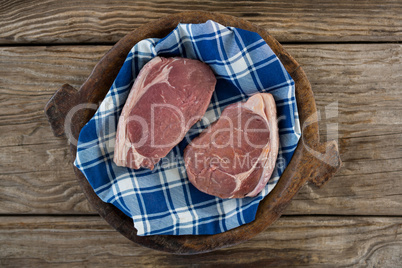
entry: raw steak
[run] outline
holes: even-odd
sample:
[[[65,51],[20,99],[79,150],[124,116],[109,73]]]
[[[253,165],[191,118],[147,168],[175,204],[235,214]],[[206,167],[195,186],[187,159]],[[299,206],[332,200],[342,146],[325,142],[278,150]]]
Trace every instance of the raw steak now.
[[[136,169],[143,167],[153,169],[155,164],[183,139],[190,127],[202,118],[209,104],[216,82],[216,78],[208,65],[196,60],[175,57],[169,58],[155,57],[143,67],[135,81],[124,106],[118,123],[115,146],[114,161],[118,166],[124,166]]]
[[[192,141],[186,148],[184,154],[185,163],[188,177],[191,183],[202,192],[223,198],[239,198],[256,196],[265,186],[270,178],[274,168],[278,152],[278,142],[279,142],[275,102],[271,94],[261,93],[252,96],[245,102],[241,102],[230,105],[224,109],[219,119]]]

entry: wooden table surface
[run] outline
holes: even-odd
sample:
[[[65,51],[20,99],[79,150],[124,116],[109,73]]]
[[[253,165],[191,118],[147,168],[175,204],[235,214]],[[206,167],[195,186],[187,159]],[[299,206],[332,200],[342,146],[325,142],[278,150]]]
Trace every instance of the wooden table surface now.
[[[0,256],[0,267],[106,266],[160,267],[213,266],[225,267],[312,266],[402,267],[402,70],[402,1],[297,1],[198,1],[164,0],[132,1],[11,1],[1,0],[0,5]],[[123,36],[140,25],[165,15],[187,10],[215,11],[246,19],[268,30],[303,67],[312,85],[321,118],[320,125],[321,139],[338,139],[343,166],[339,173],[321,190],[310,184],[304,186],[278,221],[254,239],[233,247],[195,256],[179,256],[151,250],[132,243],[109,226],[90,206],[77,183],[70,161],[67,140],[53,136],[43,112],[44,104],[64,82],[79,88],[101,57]],[[328,113],[329,108],[337,107],[336,113]]]

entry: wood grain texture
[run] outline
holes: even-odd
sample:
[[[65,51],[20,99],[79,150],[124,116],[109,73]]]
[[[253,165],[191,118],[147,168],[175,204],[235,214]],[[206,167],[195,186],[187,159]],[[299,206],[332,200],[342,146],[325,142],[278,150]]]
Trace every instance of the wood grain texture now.
[[[127,267],[186,267],[190,266],[249,267],[300,267],[304,266],[313,267],[333,266],[340,267],[398,267],[402,261],[402,218],[398,217],[385,218],[361,217],[305,217],[285,216],[254,239],[231,248],[194,256],[180,256],[164,253],[138,246],[117,233],[101,219],[95,216],[87,217],[3,217],[0,223],[0,266],[24,267],[29,266],[52,267],[57,266],[66,267],[85,266],[108,267],[112,266]]]
[[[169,14],[185,11],[206,11],[219,12],[243,18],[252,22],[266,29],[280,42],[319,42],[382,41],[402,41],[402,20],[400,15],[402,11],[402,4],[399,0],[375,1],[349,1],[345,0],[334,2],[311,1],[305,0],[296,2],[289,0],[257,1],[222,1],[218,0],[200,1],[184,1],[180,0],[168,1],[163,0],[149,1],[63,1],[49,0],[37,1],[1,1],[0,6],[0,44],[19,44],[36,43],[40,44],[63,43],[115,43],[126,34],[141,25]]]
[[[302,124],[309,121],[308,127],[303,130],[299,143],[292,158],[278,183],[269,195],[261,201],[253,222],[225,232],[209,236],[194,236],[190,235],[178,236],[138,236],[131,218],[125,215],[117,208],[100,200],[84,175],[79,169],[74,169],[84,193],[91,205],[95,207],[100,216],[106,220],[110,225],[130,240],[147,247],[176,254],[197,254],[235,245],[250,239],[264,230],[281,216],[289,203],[302,186],[309,182],[319,187],[325,184],[341,167],[338,145],[335,141],[321,142],[319,138],[319,130],[318,121],[312,121],[308,118],[316,118],[317,112],[315,101],[311,87],[307,77],[300,65],[284,50],[280,43],[264,30],[244,20],[231,16],[208,12],[196,12],[192,11],[172,15],[147,24],[128,34],[117,43],[98,63],[86,81],[77,92],[67,83],[55,93],[45,107],[45,112],[55,134],[65,132],[71,143],[70,148],[72,161],[76,160],[77,147],[76,140],[85,124],[92,118],[94,111],[82,110],[76,112],[73,118],[67,119],[71,109],[76,108],[77,104],[94,105],[102,101],[124,61],[132,46],[146,38],[155,37],[163,37],[176,28],[179,23],[203,23],[212,20],[224,25],[231,25],[249,31],[257,32],[265,41],[282,62],[284,67],[293,79],[295,86],[299,119]],[[65,125],[65,131],[59,127],[64,125],[64,121],[69,122],[69,126]],[[314,156],[312,152],[321,154],[325,151],[325,156]]]
[[[69,162],[69,153],[67,141],[50,135],[50,128],[43,112],[43,108],[46,102],[58,87],[65,82],[77,87],[83,83],[99,59],[110,47],[38,47],[0,48],[0,100],[1,104],[0,113],[0,170],[1,182],[0,213],[89,213],[91,209],[78,184],[73,172],[72,166]]]
[[[334,137],[334,133],[326,123],[338,124],[340,152],[344,165],[340,173],[321,190],[307,184],[294,199],[286,212],[290,214],[402,215],[401,163],[402,153],[402,138],[401,109],[402,97],[400,93],[402,58],[402,46],[398,44],[344,45],[322,45],[289,45],[285,47],[298,61],[303,67],[312,85],[318,107],[322,115],[321,129],[323,139]],[[74,213],[94,213],[82,193],[76,181],[68,155],[67,140],[54,137],[43,114],[43,107],[49,98],[60,85],[67,82],[77,88],[82,84],[100,58],[111,47],[107,46],[60,46],[56,47],[30,47],[0,48],[0,163],[0,213],[19,213],[34,214],[53,213],[57,214]],[[338,100],[338,116],[325,119],[326,106]]]
[[[314,213],[359,215],[364,213],[363,208],[369,207],[372,215],[384,215],[402,212],[402,141],[402,93],[401,89],[402,77],[400,70],[402,66],[402,50],[400,45],[373,45],[330,45],[286,46],[289,53],[295,56],[307,74],[312,86],[321,117],[320,128],[322,132],[321,140],[334,139],[339,141],[340,151],[344,165],[340,173],[324,188],[318,191],[309,185],[304,187],[288,208],[287,214],[296,214],[302,211]],[[313,208],[320,207],[318,211]]]

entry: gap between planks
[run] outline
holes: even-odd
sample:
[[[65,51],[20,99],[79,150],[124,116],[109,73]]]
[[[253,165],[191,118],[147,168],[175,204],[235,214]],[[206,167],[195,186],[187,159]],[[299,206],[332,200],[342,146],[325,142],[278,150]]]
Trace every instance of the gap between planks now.
[[[282,218],[301,218],[305,217],[312,218],[324,217],[333,218],[401,218],[402,220],[402,215],[365,215],[331,214],[284,214],[279,217]],[[0,218],[27,218],[42,217],[46,218],[46,217],[50,218],[75,217],[82,217],[89,218],[93,217],[102,219],[99,215],[95,213],[91,214],[13,214],[9,213],[7,214],[0,214]]]
[[[282,45],[307,45],[305,46],[312,45],[337,45],[356,44],[360,44],[364,45],[369,44],[398,44],[402,43],[401,41],[395,41],[370,40],[366,41],[341,41],[337,42],[329,41],[307,41],[309,42],[303,41],[283,41],[279,43]],[[48,47],[52,46],[56,47],[65,46],[113,46],[117,43],[115,42],[105,42],[83,43],[77,43],[67,42],[65,43],[28,43],[4,44],[0,44],[0,48],[15,47]]]

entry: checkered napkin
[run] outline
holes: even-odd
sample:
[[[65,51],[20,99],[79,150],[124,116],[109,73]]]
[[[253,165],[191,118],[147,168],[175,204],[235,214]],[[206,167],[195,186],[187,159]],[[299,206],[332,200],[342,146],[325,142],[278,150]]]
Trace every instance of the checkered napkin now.
[[[295,95],[294,82],[281,63],[269,47],[257,33],[231,27],[225,27],[212,21],[201,24],[180,24],[169,35],[162,39],[153,38],[140,41],[132,48],[111,88],[94,116],[83,128],[79,137],[75,165],[86,177],[96,193],[104,202],[111,203],[133,219],[134,225],[140,236],[161,234],[168,235],[180,235],[191,234],[195,235],[220,233],[250,222],[254,220],[259,202],[273,189],[292,156],[300,136],[300,130]],[[171,151],[152,171],[145,169],[136,170],[116,166],[113,161],[115,137],[118,119],[134,81],[142,67],[156,55],[167,57],[178,56],[200,60],[208,64],[217,76],[217,86],[205,116],[206,120],[201,120],[188,133],[190,139],[195,137],[207,126],[205,122],[212,122],[218,119],[223,109],[229,104],[245,100],[251,95],[258,92],[268,92],[273,94],[277,105],[280,145],[276,167],[268,184],[257,197],[238,199],[222,199],[202,193],[189,183],[182,156],[187,143],[186,138]]]

